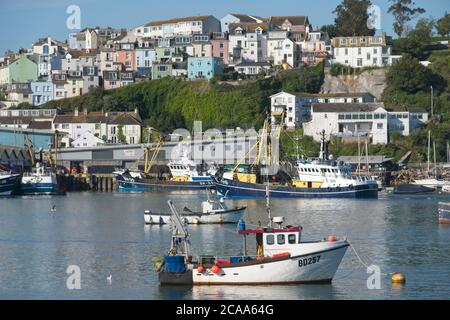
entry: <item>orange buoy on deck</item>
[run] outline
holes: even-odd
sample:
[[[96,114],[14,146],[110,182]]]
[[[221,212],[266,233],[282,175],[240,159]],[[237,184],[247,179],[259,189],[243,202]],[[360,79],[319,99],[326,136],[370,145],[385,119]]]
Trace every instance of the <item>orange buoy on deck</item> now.
[[[205,268],[201,265],[197,267],[197,272],[200,273],[204,273],[205,272]]]
[[[398,285],[398,283],[402,284],[405,283],[406,279],[404,275],[400,273],[394,273],[391,277],[391,282],[393,283],[397,283]]]
[[[211,272],[216,273],[214,274],[219,274],[221,272],[221,268],[219,266],[215,265],[213,265],[212,269],[211,267]]]
[[[330,235],[327,240],[330,242],[333,242],[338,240],[334,237],[334,236]]]

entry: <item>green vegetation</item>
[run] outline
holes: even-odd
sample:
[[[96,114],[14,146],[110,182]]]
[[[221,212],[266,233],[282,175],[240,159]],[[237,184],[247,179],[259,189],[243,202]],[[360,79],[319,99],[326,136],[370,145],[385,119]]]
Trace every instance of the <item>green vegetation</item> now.
[[[407,27],[407,23],[413,19],[419,14],[425,13],[425,9],[419,7],[415,8],[411,7],[416,4],[411,0],[388,0],[391,2],[391,6],[388,8],[388,12],[392,14],[394,18],[394,23],[393,25],[395,33],[399,36],[403,36]]]
[[[414,30],[410,31],[406,38],[398,39],[393,42],[396,53],[402,53],[403,57],[391,67],[387,74],[386,87],[382,95],[382,100],[387,106],[396,110],[404,110],[408,108],[421,108],[427,110],[431,115],[431,85],[433,89],[433,116],[427,126],[414,132],[408,137],[398,137],[394,145],[401,151],[412,150],[412,156],[410,161],[417,162],[426,161],[427,155],[427,144],[428,130],[431,130],[431,138],[436,144],[436,151],[437,161],[446,161],[446,145],[450,138],[450,49],[441,49],[436,43],[438,39],[434,38],[432,33],[435,23],[430,19],[420,19]],[[426,60],[432,63],[427,67],[422,65],[418,60]]]
[[[378,69],[382,69],[382,67],[369,67],[357,68],[353,68],[349,66],[343,65],[339,63],[333,63],[330,69],[330,73],[332,76],[347,75],[358,75],[366,71],[376,70]]]
[[[444,37],[449,37],[450,35],[450,14],[446,12],[445,12],[444,16],[436,22],[436,27],[438,34],[439,34]]]
[[[118,141],[122,144],[127,144],[126,137],[123,131],[123,125],[118,125],[117,128],[117,137]]]
[[[367,24],[369,17],[367,10],[371,4],[371,0],[343,0],[336,8],[333,12],[336,16],[335,21],[335,25],[336,29],[335,32],[337,36],[370,36],[374,35],[374,29],[368,29]],[[334,31],[333,28],[329,30]]]
[[[238,85],[234,85],[212,81],[188,81],[172,78],[166,78],[138,83],[118,89],[105,91],[99,87],[83,96],[49,102],[41,107],[46,108],[61,108],[70,112],[76,107],[96,111],[102,110],[109,111],[131,111],[137,107],[145,125],[153,127],[162,132],[171,132],[177,128],[191,128],[194,120],[202,120],[204,129],[211,128],[232,128],[237,126],[247,129],[252,127],[259,128],[263,123],[267,109],[270,105],[270,95],[282,90],[318,93],[323,82],[323,63],[316,66],[282,72],[276,77],[251,81],[243,81]]]

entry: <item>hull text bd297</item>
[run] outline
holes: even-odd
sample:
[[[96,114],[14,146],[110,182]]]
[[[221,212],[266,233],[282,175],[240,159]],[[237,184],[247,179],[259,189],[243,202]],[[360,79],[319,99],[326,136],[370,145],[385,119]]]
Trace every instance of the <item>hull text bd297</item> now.
[[[272,198],[378,198],[378,189],[376,184],[364,184],[360,185],[343,187],[311,188],[300,188],[285,186],[271,186],[269,191]],[[227,179],[222,178],[222,179],[213,181],[220,195],[228,197],[243,198],[266,197],[266,187],[264,184],[250,183]]]

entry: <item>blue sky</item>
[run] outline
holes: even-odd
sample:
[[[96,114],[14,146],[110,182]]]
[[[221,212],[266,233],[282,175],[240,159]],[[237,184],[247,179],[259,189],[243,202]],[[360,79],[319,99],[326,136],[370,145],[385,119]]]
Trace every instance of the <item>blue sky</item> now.
[[[265,17],[273,15],[308,15],[311,23],[315,26],[333,23],[334,17],[332,12],[341,1],[337,0],[206,0],[174,0],[168,1],[158,0],[30,0],[0,0],[0,56],[7,49],[17,50],[21,47],[30,47],[37,39],[48,35],[63,41],[70,32],[66,26],[67,15],[66,10],[69,5],[76,4],[81,8],[81,27],[109,26],[116,27],[131,28],[153,20],[202,14],[211,14],[219,19],[226,14],[230,12],[246,13]],[[415,0],[417,5],[425,8],[427,12],[422,16],[440,18],[446,10],[450,12],[450,0]],[[392,35],[392,16],[387,13],[388,0],[372,0],[372,4],[380,6],[382,12],[381,17],[381,29]]]

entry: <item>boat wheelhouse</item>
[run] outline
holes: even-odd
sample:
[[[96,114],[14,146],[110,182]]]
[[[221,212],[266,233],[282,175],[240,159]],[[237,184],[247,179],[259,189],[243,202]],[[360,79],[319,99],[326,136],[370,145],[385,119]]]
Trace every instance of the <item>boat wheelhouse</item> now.
[[[209,173],[204,171],[201,171],[198,165],[193,161],[186,157],[183,157],[178,160],[169,162],[168,164],[172,177],[172,181],[207,181],[212,182],[212,179]]]
[[[317,159],[298,160],[295,166],[298,174],[298,177],[293,178],[292,182],[295,187],[302,188],[338,188],[362,185],[372,185],[378,187],[377,181],[372,176],[356,176],[352,175],[352,171],[350,166],[341,162],[316,158]]]

